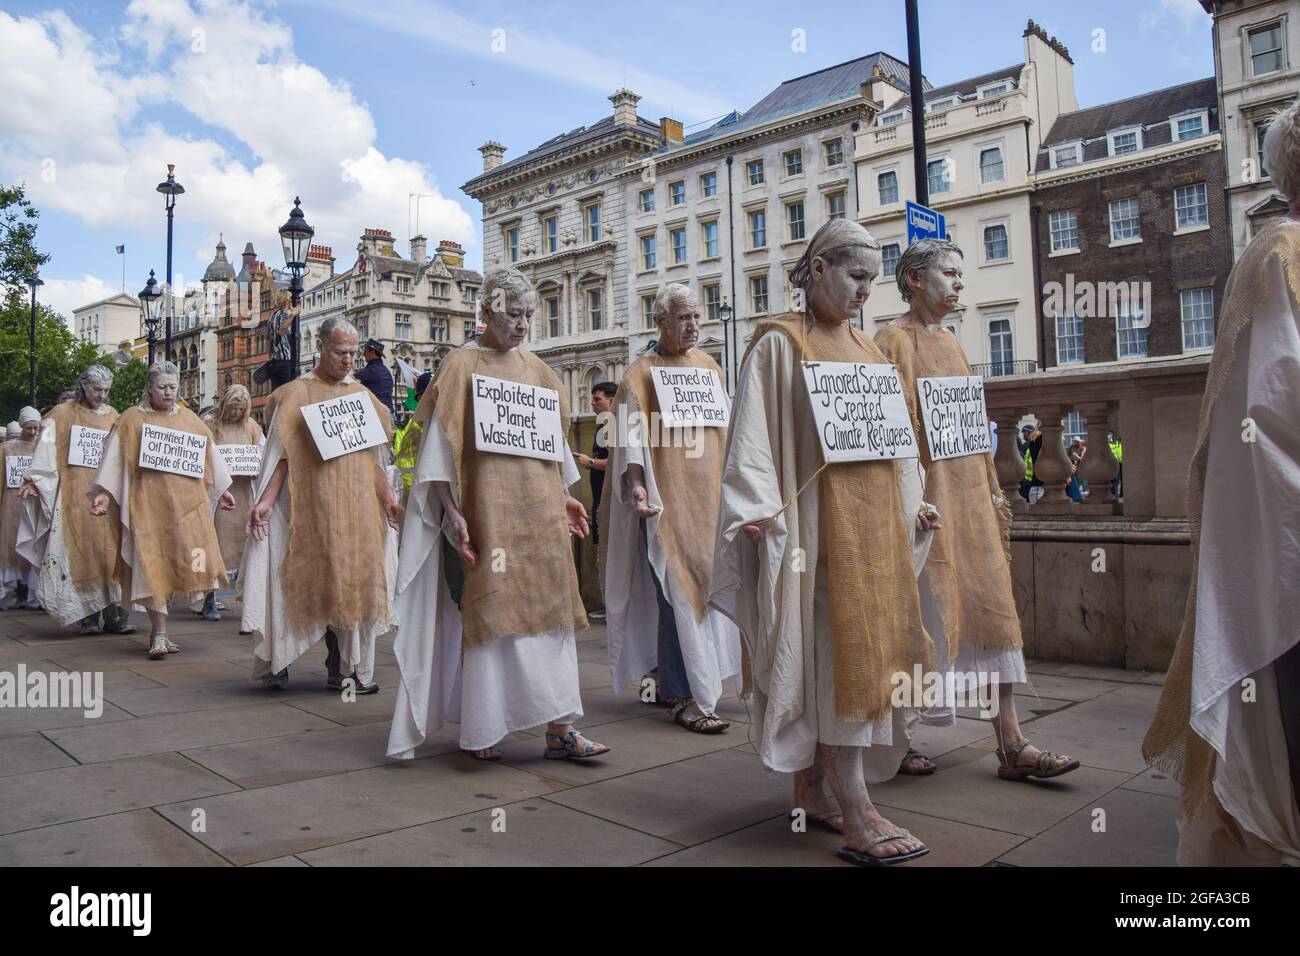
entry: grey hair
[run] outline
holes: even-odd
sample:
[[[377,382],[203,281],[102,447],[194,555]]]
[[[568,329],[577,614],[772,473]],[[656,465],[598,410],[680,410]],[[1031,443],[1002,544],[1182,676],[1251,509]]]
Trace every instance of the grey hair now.
[[[89,366],[79,374],[76,380],[74,390],[76,401],[80,403],[85,401],[85,385],[90,382],[99,382],[107,384],[110,388],[113,380],[112,371],[101,365],[95,364]]]
[[[179,379],[180,368],[176,363],[165,360],[161,360],[156,362],[148,368],[146,379],[146,387],[152,386],[157,379],[163,376],[174,375]]]
[[[962,251],[956,244],[948,240],[935,238],[918,240],[906,249],[901,256],[896,266],[896,282],[903,301],[910,302],[915,290],[908,273],[915,271],[921,273],[934,266],[942,256],[951,253],[964,258]]]
[[[346,319],[340,316],[332,316],[322,321],[317,331],[317,341],[325,345],[330,342],[335,331],[341,331],[346,335],[351,335],[359,338],[359,333],[355,326]]]
[[[484,321],[498,310],[494,306],[494,302],[500,297],[501,306],[510,298],[521,298],[535,294],[535,290],[527,277],[515,267],[504,266],[493,270],[486,275],[482,288],[479,304],[479,314]]]
[[[695,299],[695,295],[689,287],[680,283],[668,283],[658,291],[654,301],[652,315],[654,322],[658,324],[669,318],[677,304]]]
[[[1295,202],[1300,196],[1300,97],[1287,107],[1276,113],[1269,122],[1262,147],[1262,157],[1269,176],[1288,201]]]

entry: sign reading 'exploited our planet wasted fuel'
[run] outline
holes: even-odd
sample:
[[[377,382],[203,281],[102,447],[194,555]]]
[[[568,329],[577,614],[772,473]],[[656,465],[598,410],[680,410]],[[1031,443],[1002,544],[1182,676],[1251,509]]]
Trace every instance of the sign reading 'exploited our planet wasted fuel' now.
[[[476,374],[472,376],[472,382],[475,423],[476,450],[556,461],[563,460],[563,438],[559,410],[559,393],[555,390]]]

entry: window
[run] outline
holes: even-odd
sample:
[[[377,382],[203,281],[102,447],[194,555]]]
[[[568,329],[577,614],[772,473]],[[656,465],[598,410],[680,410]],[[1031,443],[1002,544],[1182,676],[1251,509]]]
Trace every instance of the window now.
[[[1055,321],[1057,365],[1064,365],[1081,363],[1085,361],[1083,318],[1073,314],[1056,315]]]
[[[654,189],[650,188],[640,192],[640,211],[643,213],[650,213],[655,211],[655,196]]]
[[[518,263],[519,253],[519,231],[517,227],[507,229],[507,242],[508,256],[511,263]]]
[[[1081,143],[1072,143],[1053,147],[1050,152],[1051,168],[1060,169],[1079,164],[1081,160]]]
[[[592,289],[587,292],[588,330],[595,331],[603,328],[603,293],[597,289]]]
[[[935,111],[948,108],[957,104],[959,100],[959,95],[953,95],[936,100],[925,105],[929,111]]]
[[[714,171],[700,175],[700,193],[702,198],[710,198],[717,196],[717,175]]]
[[[766,213],[764,209],[758,209],[748,212],[750,244],[750,249],[758,249],[766,246]]]
[[[652,270],[656,268],[656,234],[651,234],[640,236],[640,241],[643,270]]]
[[[802,149],[793,149],[782,154],[783,163],[785,176],[789,177],[803,174]]]
[[[585,213],[585,218],[587,241],[592,243],[600,241],[601,235],[601,208],[599,203],[586,206]]]
[[[746,168],[749,185],[753,186],[763,184],[765,180],[763,159],[747,161]]]
[[[1117,310],[1117,352],[1119,358],[1147,356],[1147,330],[1142,310],[1131,301],[1127,300],[1120,303]]]
[[[768,310],[768,279],[766,275],[749,276],[750,305],[752,314],[766,314]]]
[[[552,296],[545,299],[544,309],[546,333],[548,337],[556,337],[561,334],[560,311],[560,300],[558,296]]]
[[[669,184],[670,205],[675,206],[681,205],[685,203],[685,186],[684,181],[678,181]]]
[[[903,109],[887,113],[880,114],[877,119],[877,126],[886,126],[893,125],[900,122],[911,114],[909,109]]]
[[[1049,212],[1050,247],[1052,252],[1079,250],[1079,237],[1077,216],[1074,211],[1066,210]]]
[[[1139,128],[1126,131],[1109,134],[1110,156],[1117,156],[1137,152],[1141,146]]]
[[[687,247],[686,230],[684,227],[669,229],[670,244],[672,252],[672,258],[673,264],[679,264],[687,262]]]
[[[897,172],[893,170],[889,170],[877,174],[877,181],[880,205],[889,205],[899,202],[899,186]]]
[[[1255,137],[1255,153],[1258,165],[1259,173],[1260,178],[1270,178],[1264,163],[1264,139],[1269,125],[1267,121],[1261,121],[1256,123],[1254,127]]]
[[[983,231],[983,238],[985,261],[990,262],[1006,260],[1009,258],[1009,243],[1006,223],[995,223],[984,226]]]
[[[1183,346],[1184,350],[1211,348],[1215,342],[1213,289],[1209,287],[1187,289],[1180,291],[1180,305]]]
[[[988,332],[989,338],[990,372],[992,376],[1010,375],[1014,373],[1014,361],[1011,322],[1010,318],[998,317],[989,319]]]
[[[1175,229],[1184,229],[1208,224],[1208,211],[1207,188],[1204,182],[1176,188],[1174,192],[1175,220]]]
[[[785,207],[788,232],[788,239],[793,242],[806,238],[805,225],[804,202],[800,201],[787,203]]]
[[[1068,449],[1075,439],[1086,440],[1087,436],[1086,427],[1086,419],[1082,413],[1076,410],[1072,410],[1065,415],[1063,421],[1062,441]]]
[[[977,92],[977,98],[981,99],[998,95],[1006,92],[1010,89],[1010,85],[1009,81],[1000,81],[1000,82],[989,84],[980,88]]]
[[[1282,26],[1280,21],[1269,25],[1248,31],[1249,52],[1251,63],[1251,76],[1258,76],[1268,73],[1280,71],[1284,67],[1282,41]]]
[[[831,167],[840,165],[844,162],[843,143],[840,137],[824,143],[826,162],[826,166]]]
[[[702,296],[706,320],[711,321],[718,321],[720,317],[721,298],[720,285],[715,282],[702,286]]]
[[[477,322],[475,319],[466,319],[463,323],[463,334],[466,342],[470,341],[478,335]]]
[[[558,250],[558,216],[552,216],[545,219],[543,224],[544,242],[544,248],[548,254],[555,254]]]
[[[1203,136],[1205,132],[1204,114],[1198,114],[1193,116],[1178,118],[1176,122],[1175,140],[1179,141]]]
[[[979,153],[979,161],[981,184],[987,184],[1004,180],[1004,166],[1001,146],[983,147]]]
[[[1138,201],[1135,197],[1110,201],[1109,205],[1111,242],[1140,238],[1140,226]]]
[[[929,191],[931,195],[948,192],[950,188],[950,174],[948,170],[948,159],[930,160],[927,164],[927,176],[929,187]]]
[[[655,295],[643,295],[640,297],[641,307],[641,312],[643,320],[643,327],[649,329],[655,326],[653,315]]]
[[[448,323],[446,317],[440,317],[436,316],[431,318],[430,325],[431,340],[437,342],[447,341],[448,331]]]
[[[701,227],[701,234],[703,254],[703,258],[711,258],[719,256],[719,245],[718,222],[714,221],[703,223]]]
[[[843,219],[846,217],[846,193],[841,190],[826,194],[825,200],[826,206],[826,220]]]
[[[884,243],[881,248],[882,256],[882,269],[881,276],[892,278],[896,276],[897,266],[901,256],[901,244],[897,242]]]

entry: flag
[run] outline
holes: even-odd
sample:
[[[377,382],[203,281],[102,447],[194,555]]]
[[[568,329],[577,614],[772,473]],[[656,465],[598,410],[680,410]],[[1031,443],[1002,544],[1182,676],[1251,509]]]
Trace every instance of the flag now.
[[[117,254],[124,254],[125,250],[124,244],[120,245],[116,245],[115,250]]]
[[[403,384],[409,389],[415,388],[416,381],[421,373],[414,367],[400,358],[395,358],[402,375]]]

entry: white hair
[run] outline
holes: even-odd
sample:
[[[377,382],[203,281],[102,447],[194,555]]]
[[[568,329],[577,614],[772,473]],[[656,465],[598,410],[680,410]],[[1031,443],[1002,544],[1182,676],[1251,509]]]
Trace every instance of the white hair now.
[[[332,340],[332,336],[335,331],[341,331],[346,335],[351,335],[359,338],[359,333],[354,325],[341,316],[332,316],[322,321],[317,332],[317,338],[320,343],[327,344]]]
[[[688,286],[680,283],[669,283],[659,290],[654,301],[652,315],[656,324],[661,323],[669,318],[678,304],[688,302],[695,298],[694,294]]]
[[[928,238],[916,241],[904,251],[896,265],[896,283],[903,301],[910,302],[915,291],[910,275],[913,271],[920,274],[935,266],[944,255],[953,254],[964,259],[962,251],[955,243],[945,239]]]
[[[510,298],[521,299],[535,294],[532,284],[522,272],[512,266],[504,266],[493,270],[486,275],[482,288],[479,304],[479,315],[485,321],[497,311],[505,311],[506,304]]]
[[[111,387],[113,376],[111,371],[104,366],[96,364],[87,367],[76,379],[74,390],[76,400],[80,403],[85,401],[85,385],[90,382],[101,382]]]
[[[173,362],[165,360],[161,360],[156,362],[148,368],[146,379],[146,388],[152,386],[158,378],[169,375],[179,377],[180,370],[178,365]]]
[[[1296,98],[1290,105],[1274,115],[1268,125],[1262,148],[1262,156],[1265,168],[1276,186],[1290,202],[1295,202],[1300,196],[1300,97]]]

